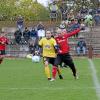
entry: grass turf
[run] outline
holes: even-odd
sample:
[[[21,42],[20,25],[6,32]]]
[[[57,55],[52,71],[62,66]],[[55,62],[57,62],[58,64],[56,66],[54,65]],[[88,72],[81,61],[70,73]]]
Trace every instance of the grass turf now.
[[[96,94],[92,79],[91,72],[89,69],[89,67],[88,60],[84,58],[85,59],[74,59],[75,64],[77,68],[79,75],[79,79],[77,80],[74,79],[72,75],[71,70],[68,68],[64,68],[62,69],[62,73],[64,77],[63,81],[59,79],[57,75],[57,79],[53,82],[48,81],[45,76],[42,62],[38,63],[33,63],[31,60],[27,59],[5,59],[2,65],[0,65],[0,100],[97,100]]]
[[[94,65],[96,69],[96,75],[98,76],[99,84],[100,82],[100,58],[96,58],[98,59],[93,59]]]

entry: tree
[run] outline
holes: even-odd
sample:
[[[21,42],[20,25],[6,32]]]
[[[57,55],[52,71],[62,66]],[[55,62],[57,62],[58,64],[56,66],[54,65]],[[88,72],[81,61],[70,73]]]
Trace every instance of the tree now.
[[[0,17],[4,19],[4,20],[15,19],[18,15],[22,15],[25,19],[26,20],[39,20],[48,19],[49,17],[48,16],[49,14],[47,9],[43,6],[35,1],[34,3],[33,0],[1,0],[0,3],[0,14],[1,16]]]

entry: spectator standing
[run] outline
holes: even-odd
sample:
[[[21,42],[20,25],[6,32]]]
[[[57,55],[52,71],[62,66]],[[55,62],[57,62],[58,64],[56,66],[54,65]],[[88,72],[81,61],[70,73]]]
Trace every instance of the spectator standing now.
[[[61,7],[60,5],[61,17],[62,15],[62,20],[67,20],[67,15],[68,11],[66,10],[68,9],[66,5],[67,4],[62,3]]]
[[[22,31],[24,24],[23,18],[20,14],[17,19],[17,28],[21,30]]]
[[[50,4],[50,12],[53,13],[57,13],[58,9],[58,7],[56,3],[57,2],[54,2]]]
[[[25,29],[23,33],[23,38],[24,36],[25,43],[29,43],[28,42],[30,38],[30,32],[28,28],[26,26]]]
[[[97,27],[100,23],[100,14],[96,13],[94,16],[94,18],[93,18],[95,22],[95,24]]]
[[[32,28],[31,32],[30,30],[30,35],[29,48],[30,53],[33,54],[35,53],[35,49],[36,51],[38,47],[38,36],[37,32],[35,28]]]
[[[15,38],[15,42],[18,44],[22,43],[21,42],[22,33],[20,29],[16,30],[14,34]]]
[[[44,30],[44,26],[42,22],[39,22],[38,26],[37,24],[37,30]]]
[[[42,22],[39,22],[38,26],[37,24],[37,30],[39,39],[45,36],[45,30],[44,26]]]
[[[93,22],[93,18],[91,14],[88,13],[85,17],[85,22],[86,26],[89,26],[87,27],[92,26]]]

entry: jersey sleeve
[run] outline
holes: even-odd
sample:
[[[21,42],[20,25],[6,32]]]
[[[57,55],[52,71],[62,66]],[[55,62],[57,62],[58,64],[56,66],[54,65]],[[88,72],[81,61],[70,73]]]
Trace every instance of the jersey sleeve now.
[[[53,40],[53,45],[56,46],[57,44],[56,40],[54,38]]]
[[[43,44],[43,40],[42,38],[39,42],[39,46],[42,46]]]
[[[10,42],[8,38],[6,38],[6,44],[10,44],[8,43]]]
[[[66,38],[70,37],[78,33],[79,31],[80,33],[80,28],[79,28],[77,29],[76,29],[73,31],[66,34],[65,35]]]

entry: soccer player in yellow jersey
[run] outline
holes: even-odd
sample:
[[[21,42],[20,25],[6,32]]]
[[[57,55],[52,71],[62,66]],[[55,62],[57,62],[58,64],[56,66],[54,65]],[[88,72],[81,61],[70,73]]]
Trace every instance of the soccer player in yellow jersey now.
[[[54,38],[51,37],[51,35],[52,35],[50,31],[46,31],[46,37],[42,38],[39,42],[39,46],[41,46],[43,50],[42,52],[44,52],[42,54],[45,68],[45,73],[49,81],[50,79],[51,81],[50,73],[49,64],[52,64],[53,65],[52,74],[53,80],[55,77],[56,72],[55,72],[57,68],[60,79],[62,79],[62,77],[60,73],[60,71],[55,65],[54,67],[55,59],[57,56],[56,50],[57,48],[57,44]]]

